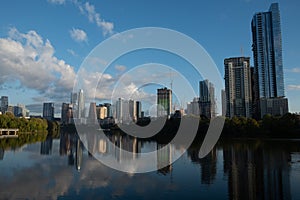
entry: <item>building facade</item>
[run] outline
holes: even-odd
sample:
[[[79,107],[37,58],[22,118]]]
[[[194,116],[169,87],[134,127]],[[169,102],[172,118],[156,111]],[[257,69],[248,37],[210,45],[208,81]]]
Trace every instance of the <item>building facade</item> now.
[[[77,105],[78,99],[78,94],[76,93],[71,93],[70,99],[70,103],[74,105]]]
[[[54,103],[50,102],[48,103],[44,103],[43,106],[43,118],[44,118],[50,121],[54,120]]]
[[[85,118],[85,107],[84,94],[82,89],[80,89],[78,95],[78,100],[77,104],[78,102],[77,109],[77,116],[75,116],[79,119]]]
[[[8,96],[1,96],[1,105],[0,110],[4,115],[5,111],[6,113],[8,109]]]
[[[170,116],[172,112],[172,90],[168,89],[165,87],[166,88],[157,89],[157,117]]]
[[[96,107],[97,119],[101,119],[102,120],[106,118],[107,116],[108,118],[108,109],[105,105],[101,104],[100,104]]]
[[[112,106],[110,103],[104,103],[103,105],[107,108],[107,112],[106,116],[108,117],[112,117],[113,116],[113,112],[112,109],[113,111]]]
[[[119,98],[116,103],[116,109],[115,114],[116,112],[115,116],[116,116],[115,118],[117,123],[128,123],[133,120],[130,120],[129,105],[129,101],[122,98]]]
[[[200,116],[199,102],[199,98],[194,98],[193,101],[189,102],[187,105],[187,114],[190,115]]]
[[[215,117],[216,113],[215,93],[215,89],[213,84],[208,80],[204,80],[199,82],[199,101],[200,115],[203,115],[207,117],[207,118],[211,118]]]
[[[278,102],[284,102],[287,107],[282,110],[288,111],[287,99],[285,99],[284,82],[283,66],[282,53],[282,44],[281,27],[279,6],[278,3],[272,3],[270,7],[269,11],[256,13],[253,17],[251,24],[252,30],[252,39],[253,41],[252,48],[254,60],[254,65],[255,87],[257,91],[258,96],[256,101],[262,102],[260,101],[263,100],[267,102],[274,101],[269,99],[278,98],[282,100],[273,100],[275,101],[273,105],[275,106]],[[266,114],[270,114],[272,113],[281,114],[274,112],[278,109],[275,107],[270,109],[265,113],[266,110],[259,104],[256,112],[260,113],[261,118]]]
[[[88,121],[87,119],[88,124],[97,124],[98,121],[97,120],[96,104],[95,102],[91,102],[90,104],[88,116]]]
[[[72,124],[73,122],[73,109],[72,104],[66,103],[62,103],[61,114],[61,123],[64,124]]]
[[[222,89],[221,92],[222,106],[222,116],[226,116],[226,106],[227,108],[226,99],[226,93],[224,89]]]
[[[136,122],[137,120],[137,105],[135,100],[129,100],[129,113],[131,120],[131,121]]]
[[[230,117],[237,116],[252,117],[252,93],[251,80],[250,61],[250,57],[234,57],[232,58],[228,58],[224,60],[225,74],[225,82],[226,104],[226,116],[232,118]]]
[[[136,101],[136,115],[137,119],[139,119],[143,116],[141,116],[142,109],[142,105],[141,101]]]

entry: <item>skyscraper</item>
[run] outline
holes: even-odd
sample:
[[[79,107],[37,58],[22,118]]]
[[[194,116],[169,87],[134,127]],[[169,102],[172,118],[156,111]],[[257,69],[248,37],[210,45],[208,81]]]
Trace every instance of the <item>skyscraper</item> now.
[[[226,104],[226,116],[229,117],[237,116],[252,117],[252,95],[250,63],[250,57],[235,57],[233,58],[228,58],[224,60],[225,74],[225,82]]]
[[[62,103],[61,114],[61,123],[64,124],[68,124],[73,123],[72,120],[73,117],[72,104],[66,103]]]
[[[214,86],[209,80],[199,81],[199,102],[200,114],[205,116],[209,118],[215,117],[215,108],[216,104],[215,103]]]
[[[4,113],[7,111],[8,107],[8,96],[1,96],[1,105],[0,110],[3,114]]]
[[[118,123],[122,123],[123,113],[123,103],[124,99],[120,98],[116,101],[115,106],[116,104],[115,109],[115,118]]]
[[[141,118],[142,106],[142,105],[140,101],[136,101],[136,113],[137,119]]]
[[[80,89],[78,95],[78,104],[77,113],[77,117],[78,119],[85,118],[85,107],[84,96],[83,91],[84,90]]]
[[[115,115],[116,113],[116,118],[117,122],[122,124],[123,123],[128,123],[130,120],[129,105],[129,101],[122,98],[119,98],[116,103],[116,110]]]
[[[272,3],[268,12],[262,12],[256,13],[253,17],[251,24],[252,30],[252,37],[253,41],[252,48],[254,60],[254,65],[255,87],[257,91],[258,96],[256,101],[260,101],[257,112],[260,112],[261,116],[266,114],[270,114],[274,115],[281,114],[288,112],[288,108],[287,99],[285,98],[284,83],[283,67],[282,54],[282,49],[281,28],[279,7],[278,3]],[[277,108],[273,106],[277,105],[282,104],[280,113],[277,113]],[[269,102],[267,107],[260,105],[265,104]],[[272,101],[276,101],[278,103],[273,103]]]
[[[43,106],[43,118],[48,119],[46,120],[52,121],[54,118],[54,103],[50,102],[48,103],[44,103]]]
[[[199,102],[199,98],[194,98],[193,101],[189,102],[187,105],[187,114],[190,115],[200,116]]]
[[[77,105],[78,97],[77,93],[71,93],[70,103],[74,105]]]
[[[168,89],[165,87],[166,88],[157,89],[157,117],[168,116],[170,116],[172,112],[172,90]]]
[[[96,124],[97,122],[97,115],[96,108],[96,104],[95,102],[91,102],[90,104],[88,118],[88,123],[91,124]]]
[[[226,93],[224,89],[222,89],[221,92],[222,106],[222,116],[226,116],[226,105],[227,107],[226,102]]]
[[[137,105],[135,100],[129,100],[129,114],[132,121],[135,122],[137,121]]]

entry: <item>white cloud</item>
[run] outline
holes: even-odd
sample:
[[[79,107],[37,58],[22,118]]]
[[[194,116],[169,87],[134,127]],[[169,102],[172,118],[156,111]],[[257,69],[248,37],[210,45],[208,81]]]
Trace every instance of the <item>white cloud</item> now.
[[[102,29],[103,35],[111,34],[113,33],[114,25],[112,22],[108,22],[102,18],[100,17],[100,13],[97,13],[95,9],[95,6],[91,4],[88,2],[84,3],[83,5],[76,1],[75,4],[79,9],[81,13],[87,16],[90,22],[95,23],[96,23],[96,25]]]
[[[156,100],[156,95],[144,92],[144,89],[138,87],[142,84],[136,80],[140,80],[142,82],[149,82],[149,80],[144,80],[138,73],[134,74],[133,73],[129,73],[124,76],[120,77],[114,77],[109,74],[102,74],[96,70],[91,72],[89,68],[81,68],[78,73],[77,86],[78,90],[80,88],[84,90],[86,101],[87,102],[106,100],[112,100],[113,103],[120,97],[127,99],[133,99],[141,101],[145,101],[149,104],[155,104]],[[124,70],[128,67],[121,65],[116,65],[115,67]],[[151,77],[151,81],[153,81],[153,77]]]
[[[300,73],[300,68],[293,68],[292,71],[294,73]]]
[[[106,20],[101,17],[100,13],[97,12],[95,8],[95,6],[88,2],[82,3],[77,0],[72,0],[71,2],[78,8],[83,15],[87,16],[88,20],[92,23],[95,23],[98,27],[102,29],[102,32],[104,36],[108,34],[113,34],[114,24],[114,23],[106,21]],[[61,5],[65,3],[67,1],[65,0],[48,0],[48,2]]]
[[[78,42],[87,42],[88,39],[87,36],[86,32],[84,30],[78,29],[73,28],[73,29],[69,31],[70,33],[71,38],[75,41]]]
[[[45,40],[33,30],[31,30],[26,33],[20,33],[16,28],[12,28],[9,32],[9,38],[0,38],[0,85],[15,81],[19,82],[21,88],[22,87],[37,90],[41,96],[50,99],[60,99],[65,96],[69,96],[69,93],[73,87],[73,83],[75,78],[75,72],[73,67],[54,56],[55,49],[54,48],[49,40]]]
[[[74,173],[75,166],[67,165],[67,155],[62,156],[58,156],[59,146],[54,141],[52,151],[53,156],[49,156],[42,158],[39,160],[34,159],[35,154],[39,153],[39,147],[38,145],[23,147],[23,152],[29,155],[30,162],[32,160],[32,165],[28,166],[22,163],[17,167],[12,170],[11,166],[5,165],[0,169],[4,172],[12,172],[10,173],[0,173],[0,177],[1,197],[4,199],[45,199],[58,199],[63,196],[67,199],[72,199],[75,197],[83,197],[87,196],[86,190],[88,189],[90,193],[88,196],[92,199],[97,199],[102,194],[101,192],[113,187],[112,194],[107,194],[113,197],[117,195],[121,198],[125,198],[127,196],[122,196],[126,191],[133,188],[139,196],[147,196],[148,194],[152,194],[159,189],[162,190],[167,190],[174,189],[172,185],[163,183],[158,176],[138,176],[139,181],[136,181],[136,177],[132,178],[123,173],[117,173],[100,162],[98,160],[89,158],[83,154],[83,160],[80,172]],[[99,138],[98,140],[93,140],[94,144],[99,142]],[[19,163],[14,161],[11,163]],[[145,189],[145,184],[148,187]],[[65,145],[63,142],[61,145]]]
[[[286,72],[296,73],[300,73],[300,68],[294,68],[290,69],[285,69]]]
[[[110,74],[104,74],[95,71],[93,72],[88,71],[83,68],[81,68],[78,72],[78,77],[77,81],[78,89],[83,89],[85,94],[85,97],[88,99],[87,102],[91,101],[91,99],[95,97],[97,99],[108,99],[110,96],[115,80]]]
[[[126,70],[126,66],[122,65],[117,65],[116,64],[115,69],[121,72],[125,71]]]
[[[289,85],[287,86],[288,90],[300,90],[300,85]]]
[[[67,52],[74,56],[74,57],[78,57],[78,55],[75,51],[71,49],[67,49]]]
[[[65,0],[48,0],[49,3],[57,4],[61,5],[65,3]]]

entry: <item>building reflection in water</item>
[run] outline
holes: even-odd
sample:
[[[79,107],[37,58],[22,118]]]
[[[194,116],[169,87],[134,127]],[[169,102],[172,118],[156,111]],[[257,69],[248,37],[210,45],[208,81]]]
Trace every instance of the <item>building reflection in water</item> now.
[[[280,145],[271,143],[260,143],[256,141],[250,142],[245,141],[241,142],[235,142],[223,143],[221,146],[223,150],[223,167],[224,173],[228,178],[228,194],[230,199],[291,199],[290,172],[291,150],[286,147],[281,147]],[[90,155],[99,155],[114,159],[119,162],[129,163],[134,160],[139,158],[142,146],[142,141],[136,138],[127,135],[115,134],[90,134],[88,133],[82,136],[86,139],[85,144],[89,146]],[[198,156],[201,145],[197,145],[188,149],[187,153],[193,163],[197,163],[201,168],[201,184],[213,184],[217,176],[217,149],[215,148],[205,157],[200,160]],[[83,160],[83,153],[84,147],[77,134],[61,133],[60,142],[60,155],[64,155],[68,156],[68,165],[75,165],[76,169],[80,171]],[[165,175],[173,172],[172,163],[174,147],[170,145],[166,146],[165,145],[156,143],[156,149],[154,145],[152,151],[161,149],[163,151],[157,151],[157,172]],[[51,140],[48,140],[41,146],[46,149],[42,152],[51,152],[51,148],[45,148],[51,146]]]
[[[105,134],[97,133],[98,134],[90,133],[80,135],[85,139],[85,143],[88,147],[89,151],[89,155],[101,156],[110,157],[120,163],[130,163],[135,160],[139,158],[139,153],[141,153],[142,141],[134,137],[128,135],[122,134],[115,134],[109,133]],[[159,173],[166,174],[172,172],[172,152],[173,150],[171,145],[169,145],[161,151],[157,151],[157,169]],[[151,151],[155,151],[165,146],[166,145],[160,144],[156,144],[156,148],[152,149]],[[70,143],[67,137],[62,137],[61,143],[64,139],[66,144]],[[66,148],[73,145],[61,145],[59,146]],[[81,155],[81,152],[77,152],[76,160],[77,156]],[[62,151],[67,151],[66,149]]]
[[[208,155],[207,155],[203,158],[199,159],[201,158],[198,157],[200,149],[200,145],[199,145],[195,148],[189,148],[188,151],[188,155],[193,163],[197,163],[200,164],[201,168],[201,183],[204,184],[209,184],[207,185],[213,184],[216,178],[217,166],[217,151],[215,147]]]
[[[110,157],[120,163],[124,162],[129,163],[139,157],[139,153],[141,153],[141,141],[134,137],[128,135],[116,134],[109,133],[105,134],[99,132],[95,133],[89,132],[91,133],[82,134],[81,136],[85,139],[85,143],[88,147],[89,153],[90,156],[94,155],[97,156],[101,156]]]
[[[0,148],[0,160],[3,160],[5,151],[3,148]]]
[[[64,132],[62,131],[60,135],[60,145],[59,152],[61,156],[67,156],[68,158],[68,165],[73,166],[75,165],[76,168],[79,172],[82,164],[83,150],[83,145],[78,136],[76,133],[72,133]]]
[[[77,136],[76,138],[76,147],[75,156],[76,160],[75,161],[76,165],[76,169],[79,171],[80,171],[82,163],[83,151],[83,145],[81,141]]]
[[[100,154],[101,153],[103,154],[107,153],[107,141],[103,139],[100,139],[98,144],[99,148],[98,150]]]
[[[157,143],[157,172],[162,174],[165,175],[171,172],[172,172],[172,145],[168,145],[162,144]]]
[[[223,150],[224,168],[224,172],[228,177],[229,198],[232,199],[291,199],[290,188],[290,168],[289,163],[291,158],[289,152],[285,151],[285,149],[278,148],[272,145],[268,147],[267,145],[262,146],[258,144],[252,143],[246,144],[248,143],[232,143],[229,145],[224,145]]]
[[[62,157],[63,156],[67,155],[68,157],[68,165],[74,166],[74,156],[72,147],[73,141],[70,133],[65,132],[61,131],[60,136],[60,140],[59,153]]]
[[[141,142],[136,139],[138,138],[127,136],[129,135],[109,135],[108,138],[109,138],[111,142],[108,143],[108,153],[110,153],[113,155],[114,155],[118,162],[135,160],[138,156],[138,152],[139,154],[141,151]],[[126,151],[121,151],[121,150],[125,150]]]
[[[47,136],[46,140],[42,142],[41,143],[40,154],[43,155],[51,155],[52,153],[52,148],[53,140],[51,136]]]

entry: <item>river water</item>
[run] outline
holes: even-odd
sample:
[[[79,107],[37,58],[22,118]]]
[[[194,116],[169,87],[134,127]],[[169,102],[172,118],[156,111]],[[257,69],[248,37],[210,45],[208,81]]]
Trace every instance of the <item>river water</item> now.
[[[300,140],[234,140],[220,141],[210,153],[204,158],[200,159],[198,155],[201,144],[194,144],[176,161],[172,160],[174,154],[185,151],[179,147],[174,146],[170,151],[163,154],[158,154],[155,161],[157,168],[151,172],[135,174],[121,172],[106,166],[94,158],[95,154],[111,159],[115,159],[119,163],[128,162],[132,159],[139,159],[138,153],[155,150],[164,145],[153,141],[140,141],[136,139],[118,135],[108,138],[117,146],[136,153],[133,158],[123,154],[103,140],[96,140],[92,150],[87,151],[82,143],[75,134],[62,133],[59,139],[53,139],[48,137],[46,141],[32,144],[27,144],[18,149],[0,149],[0,199],[300,199]]]

